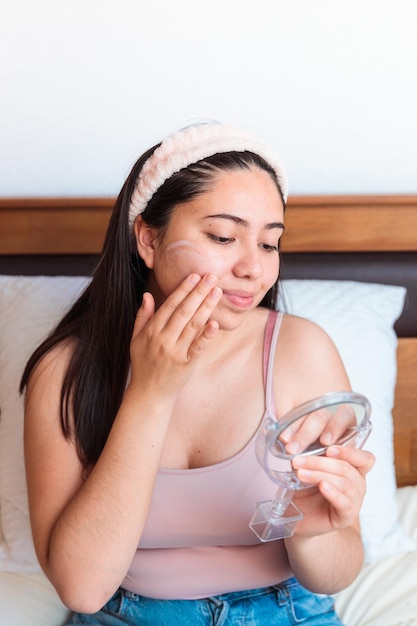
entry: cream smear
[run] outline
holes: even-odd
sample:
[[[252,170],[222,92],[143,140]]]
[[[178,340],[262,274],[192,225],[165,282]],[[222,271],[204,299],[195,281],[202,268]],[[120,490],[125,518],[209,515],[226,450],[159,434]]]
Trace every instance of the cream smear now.
[[[184,278],[191,273],[196,273],[202,276],[207,273],[211,273],[219,277],[224,273],[224,259],[220,253],[216,251],[208,251],[206,248],[188,240],[180,240],[167,245],[165,252],[165,261],[168,267],[174,267],[182,273]]]

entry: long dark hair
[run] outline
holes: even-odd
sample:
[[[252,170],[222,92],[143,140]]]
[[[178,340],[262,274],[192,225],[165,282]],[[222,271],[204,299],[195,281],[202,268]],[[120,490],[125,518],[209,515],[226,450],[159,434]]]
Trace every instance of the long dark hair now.
[[[22,394],[34,368],[44,355],[59,343],[69,339],[73,340],[74,348],[63,382],[60,408],[61,424],[64,436],[75,440],[80,461],[87,470],[96,463],[104,446],[123,397],[129,371],[129,349],[136,313],[142,302],[148,270],[137,252],[128,217],[131,197],[143,165],[158,146],[158,144],[141,156],[132,169],[116,201],[109,224],[102,252],[90,284],[48,337],[30,357],[21,379],[20,390]],[[268,172],[276,183],[282,199],[282,194],[274,170],[259,155],[246,151],[216,154],[179,171],[166,181],[154,194],[142,215],[145,222],[163,231],[168,225],[172,211],[177,204],[189,201],[208,190],[218,172],[245,169],[255,166]],[[278,281],[265,296],[260,305],[270,309],[275,309]]]

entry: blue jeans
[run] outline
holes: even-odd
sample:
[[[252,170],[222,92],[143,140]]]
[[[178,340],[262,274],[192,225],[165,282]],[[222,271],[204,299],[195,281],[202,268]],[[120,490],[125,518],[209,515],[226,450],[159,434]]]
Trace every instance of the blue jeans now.
[[[243,591],[233,592],[196,600],[158,600],[137,595],[120,588],[101,610],[94,614],[74,614],[67,625],[121,626],[272,626],[292,626],[302,624],[308,626],[342,626],[334,611],[333,599],[328,596],[315,594],[302,587],[294,577],[271,587]]]

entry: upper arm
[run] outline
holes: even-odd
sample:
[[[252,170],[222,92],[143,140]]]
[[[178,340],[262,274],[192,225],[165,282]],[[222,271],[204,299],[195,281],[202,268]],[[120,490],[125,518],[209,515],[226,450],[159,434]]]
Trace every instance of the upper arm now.
[[[302,403],[313,399],[326,393],[337,391],[347,391],[351,389],[350,383],[343,363],[339,353],[333,341],[323,329],[314,323],[306,319],[290,315],[284,315],[277,348],[275,374],[277,404],[281,404],[280,411],[288,411]]]
[[[61,513],[82,485],[82,467],[73,441],[64,437],[60,420],[60,400],[62,383],[71,353],[71,346],[67,345],[53,348],[38,364],[31,375],[27,388],[25,410],[24,437],[25,460],[30,516],[34,543],[38,558],[43,569],[47,570],[47,564],[50,539],[55,525]]]

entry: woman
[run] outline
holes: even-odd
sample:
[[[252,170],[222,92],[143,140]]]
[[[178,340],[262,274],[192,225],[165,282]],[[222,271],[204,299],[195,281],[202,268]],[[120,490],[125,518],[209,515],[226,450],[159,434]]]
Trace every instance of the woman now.
[[[27,365],[21,384],[26,391],[25,444],[31,524],[39,562],[66,605],[75,612],[69,624],[294,624],[340,624],[329,596],[346,586],[357,576],[363,557],[358,517],[365,490],[365,477],[374,462],[370,452],[331,444],[324,456],[294,457],[293,466],[299,480],[311,486],[293,497],[304,516],[290,538],[264,543],[248,527],[257,501],[270,499],[276,489],[256,460],[254,443],[266,413],[278,417],[301,403],[331,391],[349,390],[349,381],[333,343],[321,329],[304,319],[275,313],[279,260],[279,240],[283,232],[287,182],[281,163],[261,141],[243,131],[215,123],[185,128],[145,153],[134,166],[116,202],[100,261],[88,288]],[[286,443],[290,454],[297,454],[302,447],[296,432]],[[336,434],[330,423],[321,440],[333,444]]]

